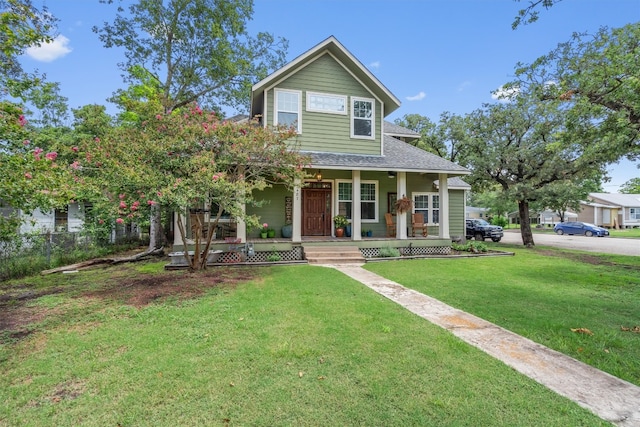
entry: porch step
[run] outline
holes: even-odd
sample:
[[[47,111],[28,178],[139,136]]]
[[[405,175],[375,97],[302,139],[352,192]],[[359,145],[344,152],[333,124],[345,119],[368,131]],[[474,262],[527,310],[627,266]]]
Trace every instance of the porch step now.
[[[304,246],[304,256],[310,264],[362,264],[366,262],[358,247],[352,246]]]

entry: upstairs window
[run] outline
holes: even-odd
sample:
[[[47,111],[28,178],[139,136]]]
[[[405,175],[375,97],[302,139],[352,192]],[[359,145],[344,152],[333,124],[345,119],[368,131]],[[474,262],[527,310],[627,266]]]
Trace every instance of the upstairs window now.
[[[372,99],[360,98],[352,97],[351,103],[352,107],[351,132],[351,137],[356,138],[363,138],[372,139],[375,137],[374,130],[374,119],[375,115],[374,106],[374,100]]]
[[[347,101],[347,97],[342,95],[335,95],[311,92],[307,92],[307,102],[306,107],[308,111],[328,113],[346,115],[347,113],[346,107]]]
[[[275,104],[274,125],[279,126],[294,127],[298,133],[301,133],[301,92],[297,91],[283,90],[275,90]]]

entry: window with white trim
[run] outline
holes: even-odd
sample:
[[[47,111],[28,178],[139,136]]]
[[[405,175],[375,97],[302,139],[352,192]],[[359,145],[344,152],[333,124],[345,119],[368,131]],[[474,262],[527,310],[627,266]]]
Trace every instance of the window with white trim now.
[[[360,188],[360,194],[361,218],[362,222],[369,222],[373,223],[378,221],[378,205],[379,201],[378,192],[378,181],[361,181]],[[353,209],[353,185],[351,181],[337,181],[337,213],[345,216],[351,220]]]
[[[437,193],[412,193],[413,201],[413,213],[422,213],[427,224],[439,224],[440,205],[439,194]]]
[[[351,102],[352,117],[351,118],[351,137],[356,138],[361,138],[374,139],[375,137],[374,129],[375,107],[375,101],[371,99],[352,97]]]
[[[301,133],[301,92],[299,91],[276,89],[274,106],[275,104],[274,125],[278,126],[294,127],[298,133]]]
[[[338,182],[338,201],[337,206],[338,210],[337,214],[343,215],[350,220],[352,219],[352,183],[344,181],[342,182]]]
[[[631,208],[629,209],[630,219],[636,220],[640,220],[640,208]]]
[[[343,95],[324,94],[324,93],[307,92],[307,98],[306,107],[307,111],[337,114],[346,115],[347,113],[346,107],[347,101],[347,97]]]

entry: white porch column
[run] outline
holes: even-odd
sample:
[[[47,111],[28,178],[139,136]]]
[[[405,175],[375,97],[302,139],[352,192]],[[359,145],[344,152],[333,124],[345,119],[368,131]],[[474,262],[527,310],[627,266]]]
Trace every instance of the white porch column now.
[[[440,173],[439,176],[439,199],[440,203],[439,224],[439,237],[442,239],[450,239],[449,220],[449,199],[448,182],[448,178],[447,174]]]
[[[407,215],[411,215],[412,212],[401,213],[397,213],[396,218],[396,239],[407,240],[407,227],[408,223],[407,219]],[[406,172],[397,172],[397,198],[400,198],[404,196],[412,198],[410,194],[407,194]]]
[[[292,242],[296,243],[300,243],[302,241],[301,237],[302,223],[302,211],[301,188],[301,184],[300,180],[296,180],[293,191],[293,207],[292,238]]]
[[[352,231],[351,240],[362,240],[361,231],[361,202],[360,204],[361,196],[361,176],[359,170],[352,170],[352,192],[353,190],[352,199]]]
[[[236,229],[236,238],[241,239],[241,242],[245,242],[247,241],[246,237],[247,237],[246,231],[247,233],[246,223],[243,219],[239,218],[238,220],[237,218]],[[243,215],[246,211],[246,205],[247,204],[244,203],[240,204],[240,208],[243,213]]]

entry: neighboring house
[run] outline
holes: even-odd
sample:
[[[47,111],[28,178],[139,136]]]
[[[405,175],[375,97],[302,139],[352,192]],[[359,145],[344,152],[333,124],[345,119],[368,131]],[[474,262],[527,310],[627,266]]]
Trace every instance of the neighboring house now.
[[[546,210],[542,212],[538,212],[530,211],[530,224],[541,227],[554,227],[554,225],[561,222],[560,217],[556,211]],[[520,224],[519,212],[515,211],[508,214],[509,222],[511,224]],[[564,221],[577,221],[578,214],[566,211],[564,217]]]
[[[478,207],[466,206],[465,211],[465,217],[468,219],[485,219],[487,218],[489,209],[487,208]]]
[[[407,240],[411,234],[411,212],[397,216],[392,206],[397,197],[408,196],[413,202],[413,212],[423,213],[430,234],[423,244],[450,246],[452,237],[464,236],[465,192],[471,187],[459,178],[470,173],[467,169],[409,144],[421,136],[417,133],[384,120],[386,116],[400,107],[400,101],[359,61],[332,36],[254,85],[252,89],[251,116],[258,117],[263,126],[288,125],[297,128],[296,147],[311,159],[308,171],[311,178],[289,191],[282,185],[264,190],[262,198],[271,202],[259,208],[246,206],[247,214],[255,214],[278,231],[277,237],[281,237],[280,228],[286,224],[292,224],[291,242],[296,243],[335,236],[332,218],[340,213],[350,219],[351,236],[340,241],[361,241],[362,230],[371,230],[374,237],[384,238],[386,233],[385,213],[391,212],[397,225],[395,240]],[[234,235],[242,242],[259,237],[258,230],[248,230],[240,220],[234,227]],[[177,237],[174,246],[181,244]]]
[[[577,215],[579,221],[588,222],[600,226],[610,228],[627,228],[640,227],[640,194],[631,194],[589,193],[587,201],[581,203],[581,210]]]
[[[7,207],[0,208],[0,213],[5,216],[16,215],[21,216],[23,220],[19,230],[21,234],[32,233],[63,232],[77,232],[81,230],[84,222],[84,205],[76,203],[70,203],[66,209],[53,209],[49,211],[44,211],[37,209],[30,214],[27,214],[18,209]]]

